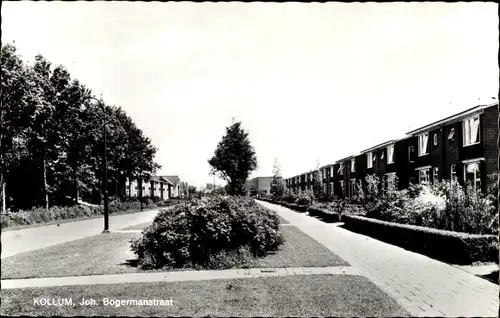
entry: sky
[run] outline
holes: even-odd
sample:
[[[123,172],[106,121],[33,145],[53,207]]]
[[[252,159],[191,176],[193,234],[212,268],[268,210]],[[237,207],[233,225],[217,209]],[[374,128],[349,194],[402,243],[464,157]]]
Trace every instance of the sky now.
[[[32,61],[38,52],[57,65],[65,65],[70,73],[108,103],[122,107],[158,148],[156,160],[162,167],[160,175],[179,175],[181,179],[197,187],[212,181],[208,161],[233,118],[242,123],[256,152],[259,167],[251,176],[271,176],[275,159],[279,162],[283,177],[290,177],[314,169],[318,163],[326,165],[388,140],[404,137],[407,132],[481,103],[490,103],[499,90],[498,52],[499,48],[498,5],[494,3],[280,3],[96,2],[3,2],[2,7],[2,43],[13,41],[24,61]]]

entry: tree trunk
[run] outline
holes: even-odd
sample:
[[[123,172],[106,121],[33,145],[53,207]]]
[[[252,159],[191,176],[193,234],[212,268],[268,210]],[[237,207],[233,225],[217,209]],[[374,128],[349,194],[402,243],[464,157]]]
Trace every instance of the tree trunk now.
[[[4,181],[3,180],[3,175],[2,173],[1,179],[2,179],[0,183],[1,187],[1,190],[2,210],[1,209],[2,214],[6,212],[6,185]]]
[[[131,187],[132,180],[129,176],[128,181],[128,191],[129,189],[128,194],[129,194],[128,197],[131,198],[131,193],[132,185]]]
[[[42,158],[43,182],[43,188],[44,200],[45,208],[48,212],[49,208],[49,199],[48,188],[47,179],[46,160],[44,155]]]
[[[74,198],[75,204],[78,204],[79,200],[79,191],[78,184],[77,173],[77,169],[74,165],[73,170],[73,175],[74,193]]]

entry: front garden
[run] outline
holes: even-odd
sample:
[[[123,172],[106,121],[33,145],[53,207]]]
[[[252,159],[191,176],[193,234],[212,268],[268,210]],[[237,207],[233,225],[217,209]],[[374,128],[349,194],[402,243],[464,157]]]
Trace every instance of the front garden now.
[[[382,187],[377,177],[368,176],[364,183],[358,182],[357,189],[357,196],[348,200],[336,200],[329,202],[318,202],[312,192],[305,192],[297,195],[286,191],[282,197],[267,197],[262,200],[279,204],[300,212],[308,211],[309,215],[317,217],[329,222],[343,221],[346,228],[437,259],[458,264],[470,264],[474,262],[498,262],[498,205],[493,188],[489,194],[482,194],[455,182],[445,181],[426,186],[420,185],[413,185],[404,190],[389,190]]]

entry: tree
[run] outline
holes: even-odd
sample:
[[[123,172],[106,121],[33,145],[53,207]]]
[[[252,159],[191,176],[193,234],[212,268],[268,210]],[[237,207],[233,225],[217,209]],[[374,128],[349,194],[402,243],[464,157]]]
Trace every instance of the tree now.
[[[45,206],[77,203],[80,192],[83,196],[101,191],[103,184],[104,114],[106,118],[108,173],[108,180],[114,181],[117,189],[117,184],[124,185],[126,176],[148,178],[160,167],[154,160],[157,149],[120,107],[107,105],[102,99],[97,104],[90,91],[76,79],[72,79],[66,68],[60,65],[55,67],[39,54],[32,65],[24,64],[17,54],[15,46],[6,43],[1,49],[1,67],[2,65],[0,116],[0,192],[1,208],[26,209],[41,205]],[[67,198],[73,199],[69,203]]]
[[[189,197],[190,198],[196,194],[197,190],[198,189],[194,186],[192,186],[190,185],[188,189]]]
[[[282,197],[285,191],[285,186],[284,181],[281,174],[281,168],[277,159],[275,158],[274,164],[273,167],[273,178],[271,184],[271,194],[272,194],[277,197]]]
[[[233,122],[232,126],[226,127],[226,134],[219,143],[212,158],[207,161],[211,167],[211,173],[218,173],[220,178],[228,182],[228,194],[233,195],[244,195],[246,182],[251,172],[257,168],[257,160],[255,152],[251,144],[247,133],[241,127],[241,122]]]
[[[319,198],[322,194],[323,191],[322,186],[322,181],[320,171],[320,162],[318,157],[316,160],[316,166],[314,171],[313,172],[313,192],[316,198]]]
[[[24,133],[26,129],[30,126],[31,119],[28,110],[28,103],[31,92],[27,74],[27,68],[17,54],[14,46],[10,44],[2,45],[1,52],[1,70],[0,117],[0,188],[1,212],[5,212],[7,203],[6,186],[6,176],[19,165],[22,160],[28,156],[26,145],[26,137]]]

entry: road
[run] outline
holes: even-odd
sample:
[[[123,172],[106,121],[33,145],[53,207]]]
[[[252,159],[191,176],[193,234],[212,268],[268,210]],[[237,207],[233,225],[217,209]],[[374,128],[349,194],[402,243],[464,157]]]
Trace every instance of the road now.
[[[103,231],[104,223],[103,218],[96,218],[64,223],[38,227],[1,232],[1,258],[5,258],[11,256],[21,253],[38,249],[99,234]],[[153,220],[159,210],[151,210],[147,211],[113,216],[110,216],[109,222],[111,231],[120,229],[137,224],[148,222]]]

